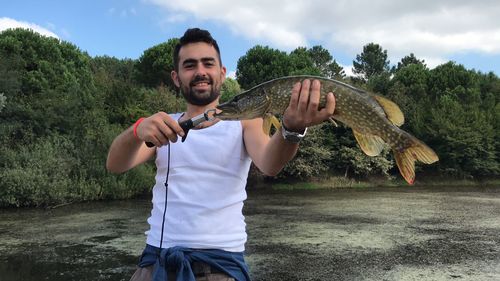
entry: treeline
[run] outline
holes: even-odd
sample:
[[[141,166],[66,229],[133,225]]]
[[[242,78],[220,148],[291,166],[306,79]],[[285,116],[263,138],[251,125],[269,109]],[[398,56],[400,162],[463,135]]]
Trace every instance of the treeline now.
[[[120,60],[110,57],[91,57],[72,44],[43,36],[27,30],[17,29],[0,32],[0,206],[29,206],[52,205],[75,201],[104,199],[127,198],[146,192],[152,187],[154,179],[154,164],[143,165],[122,175],[111,175],[104,169],[107,151],[113,138],[139,118],[159,111],[176,112],[185,110],[184,102],[170,80],[170,72],[173,68],[172,51],[178,39],[174,38],[146,50],[138,60]],[[309,48],[300,47],[289,53],[262,46],[254,46],[238,62],[236,80],[228,79],[223,87],[222,99],[225,100],[245,89],[270,79],[293,74],[313,74],[341,80],[385,95],[399,104],[406,117],[404,128],[434,148],[441,158],[437,164],[420,168],[417,179],[425,174],[435,174],[463,178],[481,179],[487,177],[497,177],[500,173],[499,158],[500,80],[494,73],[483,74],[450,62],[429,70],[423,61],[410,54],[391,68],[385,50],[380,46],[372,43],[365,46],[354,62],[355,78],[346,77],[342,69],[327,50],[320,46]],[[396,174],[390,152],[378,157],[366,157],[357,147],[349,128],[324,125],[313,127],[301,147],[298,157],[286,167],[280,179],[326,178],[338,174],[348,177],[364,177]],[[250,178],[259,177],[258,173],[252,172]]]

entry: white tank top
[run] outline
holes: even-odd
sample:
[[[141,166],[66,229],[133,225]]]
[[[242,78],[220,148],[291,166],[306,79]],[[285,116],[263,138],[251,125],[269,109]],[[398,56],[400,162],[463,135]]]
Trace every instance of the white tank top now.
[[[185,142],[180,141],[170,144],[171,152],[170,170],[168,182],[168,192],[167,207],[162,248],[178,246],[201,249],[219,249],[227,251],[238,252],[244,251],[244,245],[247,238],[244,217],[242,213],[243,203],[247,196],[245,189],[251,160],[244,146],[241,121],[221,121],[209,127],[199,130],[190,130]],[[157,168],[156,183],[153,189],[153,207],[148,221],[150,228],[147,232],[147,243],[153,246],[159,247],[161,233],[163,213],[165,205],[165,181],[167,173],[168,153],[168,146],[158,148],[156,162]],[[173,118],[178,119],[181,114],[173,114]]]

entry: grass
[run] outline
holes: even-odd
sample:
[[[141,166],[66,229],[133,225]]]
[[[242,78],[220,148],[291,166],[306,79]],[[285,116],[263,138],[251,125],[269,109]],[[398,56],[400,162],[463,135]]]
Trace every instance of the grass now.
[[[378,187],[402,187],[409,186],[403,179],[376,179],[364,180],[362,181],[339,176],[337,177],[332,177],[326,180],[303,182],[275,183],[264,184],[274,190],[307,190],[326,189],[349,188],[360,189]],[[500,187],[500,179],[493,179],[478,181],[467,179],[442,178],[433,177],[422,180],[418,180],[415,184],[415,186],[432,186],[441,187],[445,186],[454,187],[452,186],[461,187]]]
[[[360,181],[343,177],[332,177],[326,180],[306,182],[280,183],[270,184],[271,188],[275,190],[305,190],[324,189],[347,188],[364,188],[378,186],[378,184],[371,183],[367,181]]]

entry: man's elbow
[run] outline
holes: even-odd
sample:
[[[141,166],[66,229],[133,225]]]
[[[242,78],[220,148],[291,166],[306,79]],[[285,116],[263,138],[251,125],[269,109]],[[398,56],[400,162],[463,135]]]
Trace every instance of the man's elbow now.
[[[110,161],[108,160],[106,163],[106,170],[111,173],[116,174],[120,174],[125,172],[127,170],[125,169],[124,169],[118,165],[116,165]]]
[[[264,169],[260,171],[266,176],[273,177],[277,176],[280,172],[281,172],[282,168],[277,169],[275,168],[267,168],[269,169]]]

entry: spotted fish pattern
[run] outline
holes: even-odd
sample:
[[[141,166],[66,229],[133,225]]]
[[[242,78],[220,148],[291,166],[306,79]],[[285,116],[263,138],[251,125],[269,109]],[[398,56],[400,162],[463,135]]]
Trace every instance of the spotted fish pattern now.
[[[273,116],[283,114],[289,103],[293,85],[306,79],[318,79],[321,83],[320,109],[326,105],[326,95],[330,92],[334,93],[336,104],[333,119],[343,123],[351,128],[358,143],[363,152],[370,156],[378,156],[386,145],[390,146],[401,174],[409,184],[413,184],[415,179],[415,160],[428,164],[438,161],[438,157],[434,151],[422,142],[407,132],[399,128],[404,122],[404,115],[396,104],[384,97],[360,89],[339,81],[315,76],[300,75],[283,77],[265,82],[239,94],[228,101],[217,106],[221,112],[214,116],[222,120],[241,120],[259,118],[264,118],[267,124],[272,122],[275,126],[279,127],[279,122],[266,120],[276,119]]]

